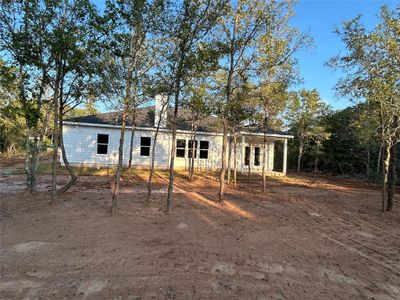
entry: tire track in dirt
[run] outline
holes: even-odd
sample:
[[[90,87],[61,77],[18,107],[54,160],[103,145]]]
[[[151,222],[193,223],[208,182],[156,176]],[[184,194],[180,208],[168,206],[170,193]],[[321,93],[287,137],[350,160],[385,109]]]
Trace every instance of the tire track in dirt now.
[[[359,219],[357,215],[352,214],[351,216],[344,215],[340,215],[329,205],[329,201],[320,204],[320,201],[310,200],[313,201],[313,205],[309,204],[305,201],[297,203],[302,205],[298,207],[304,212],[305,215],[320,218],[320,211],[326,210],[327,207],[330,208],[330,215],[326,215],[324,212],[324,217],[328,217],[327,218],[325,223],[320,223],[320,225],[329,225],[337,228],[340,232],[335,233],[343,235],[354,242],[354,239],[351,239],[348,235],[350,231],[357,232],[362,228],[367,231],[373,231],[375,236],[386,239],[382,242],[386,242],[393,246],[393,242],[397,245],[396,241],[400,240],[399,238],[399,234],[382,235],[376,234],[380,232],[382,225],[372,219],[370,223],[369,220]],[[360,238],[357,242],[363,245],[370,242],[368,239],[360,240]],[[378,248],[382,250],[383,246],[379,244],[374,244]],[[322,209],[316,209],[315,204],[322,206]],[[376,251],[385,256],[382,251]],[[293,215],[289,217],[293,220]],[[361,236],[356,235],[357,239]],[[378,239],[369,239],[373,241]],[[239,198],[238,200],[244,200]],[[400,244],[398,248],[400,249]]]
[[[352,240],[343,235],[343,231],[348,231],[349,229],[342,230],[342,233],[332,228],[335,226],[323,221],[318,217],[312,218],[308,218],[306,223],[303,218],[300,218],[294,214],[284,216],[272,213],[271,209],[266,208],[265,206],[248,200],[244,200],[243,198],[235,196],[231,194],[227,194],[227,196],[233,198],[238,201],[251,204],[265,211],[267,210],[269,214],[273,214],[277,217],[282,218],[289,222],[294,220],[307,228],[311,228],[324,238],[328,239],[332,242],[345,248],[351,252],[360,256],[390,271],[399,276],[400,276],[400,269],[390,265],[394,264],[398,265],[395,261],[378,250],[372,251],[381,257],[384,261],[381,261],[371,255],[367,245],[366,247],[361,240]],[[367,254],[362,251],[357,249],[357,246],[366,249],[369,254]],[[309,216],[308,210],[300,207],[303,211],[305,215]],[[342,240],[344,239],[350,241],[350,245]],[[391,244],[389,240],[384,242]],[[258,196],[252,195],[253,199]],[[353,226],[350,222],[348,226]],[[356,244],[356,248],[352,244]],[[327,228],[324,230],[320,228]]]

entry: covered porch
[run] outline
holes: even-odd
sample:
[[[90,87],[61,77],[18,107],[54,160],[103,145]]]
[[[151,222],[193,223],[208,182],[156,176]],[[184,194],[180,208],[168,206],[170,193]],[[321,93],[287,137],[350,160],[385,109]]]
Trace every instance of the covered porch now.
[[[262,174],[263,164],[265,162],[265,170],[267,175],[274,176],[285,176],[287,172],[287,147],[288,139],[294,137],[290,135],[274,134],[267,134],[265,148],[265,161],[264,158],[264,133],[255,133],[241,132],[237,142],[237,156],[234,163],[236,163],[238,171],[244,174],[251,173]],[[280,167],[279,165],[275,166],[275,158],[276,142],[282,142],[283,146],[282,161]]]

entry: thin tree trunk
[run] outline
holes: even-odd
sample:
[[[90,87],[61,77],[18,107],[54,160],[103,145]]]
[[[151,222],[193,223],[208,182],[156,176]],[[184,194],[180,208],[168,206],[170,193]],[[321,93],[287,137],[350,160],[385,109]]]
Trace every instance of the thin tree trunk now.
[[[300,172],[301,168],[301,163],[303,152],[304,143],[302,139],[300,139],[299,142],[298,156],[297,163],[297,172]]]
[[[35,129],[33,136],[33,142],[34,143],[30,144],[28,139],[29,155],[29,160],[28,165],[29,169],[27,173],[29,179],[29,183],[28,190],[32,193],[37,192],[37,172],[40,160],[40,154],[42,147],[42,142],[47,130],[48,117],[49,113],[45,113],[45,118],[43,121],[43,129],[38,132],[38,128]],[[41,108],[40,99],[39,103],[38,112]]]
[[[25,169],[27,176],[27,190],[29,193],[33,193],[34,192],[34,188],[32,184],[32,178],[31,169],[32,171],[31,164],[31,150],[29,136],[30,138],[30,132],[29,128],[26,128],[25,145],[25,164],[24,162]]]
[[[388,176],[389,176],[388,185],[388,200],[387,211],[391,211],[393,207],[395,193],[395,189],[397,180],[396,175],[396,144],[399,142],[400,138],[400,132],[398,129],[395,136],[390,149],[389,173]],[[400,124],[400,116],[395,116],[394,120],[394,124],[393,122],[395,128],[399,128]]]
[[[128,169],[130,169],[132,164],[133,156],[133,146],[134,138],[135,128],[136,112],[134,108],[134,111],[132,115],[132,124],[130,140],[129,160],[128,165]]]
[[[396,146],[394,143],[390,148],[390,157],[388,175],[388,198],[387,211],[391,211],[393,207],[394,198],[396,182]]]
[[[248,182],[250,182],[251,168],[251,157],[252,153],[251,149],[252,151],[251,145],[249,145],[249,150],[250,148],[249,155],[249,159],[248,170],[248,174],[247,178]]]
[[[122,115],[122,120],[120,136],[119,145],[118,162],[116,174],[115,178],[113,196],[112,195],[111,213],[113,214],[117,211],[117,206],[119,187],[122,170],[123,154],[124,139],[126,124],[126,118],[128,106],[126,102]]]
[[[67,169],[70,176],[70,181],[63,187],[59,190],[62,193],[66,192],[69,188],[73,186],[73,185],[76,181],[78,177],[75,175],[73,169],[70,164],[67,158],[63,137],[63,116],[62,107],[60,110],[59,123],[59,127],[60,145],[62,154],[62,158],[65,166]]]
[[[196,128],[194,125],[194,129],[192,137],[192,154],[190,159],[189,174],[189,180],[192,181],[193,181],[194,177],[194,166],[196,150],[196,141],[195,143],[196,135]]]
[[[318,142],[317,147],[317,151],[315,159],[314,174],[315,178],[317,176],[318,168],[318,157],[319,147],[320,147]]]
[[[219,193],[218,198],[218,202],[223,203],[223,197],[225,190],[225,185],[226,167],[227,169],[226,162],[226,154],[228,139],[228,125],[229,127],[227,116],[227,112],[223,110],[222,114],[223,132],[223,139],[221,160],[220,183]],[[229,62],[229,67],[227,79],[226,90],[226,105],[229,106],[231,101],[232,89],[232,85],[234,73],[235,64],[234,60],[235,60],[236,27],[239,16],[238,15],[238,11],[236,11],[234,27],[233,28],[233,35],[230,41]]]
[[[31,168],[31,173],[30,171],[31,179],[31,185],[32,187],[31,192],[33,193],[37,191],[37,170],[39,165],[40,155],[40,150],[42,145],[42,141],[43,137],[42,136],[38,136],[38,135],[35,131],[34,142],[32,147]]]
[[[172,199],[174,180],[174,164],[175,160],[176,144],[176,124],[178,108],[177,106],[179,101],[175,100],[175,106],[173,118],[172,123],[172,139],[171,144],[172,142],[171,149],[169,175],[168,195],[167,196],[167,208],[166,210],[168,213],[172,212],[172,205],[173,197]],[[176,97],[180,97],[178,96],[176,95]]]
[[[151,197],[152,189],[152,181],[154,173],[155,155],[156,144],[157,142],[158,136],[164,110],[167,106],[168,102],[164,104],[163,104],[157,124],[154,140],[152,147],[151,156],[151,162],[149,176],[147,186],[148,193],[147,194],[147,201],[149,201]]]
[[[220,181],[220,185],[218,201],[223,203],[223,197],[225,189],[225,185],[226,165],[226,155],[227,141],[228,127],[227,120],[225,115],[222,116],[223,130],[223,138],[222,149],[221,162]]]
[[[37,192],[36,179],[37,168],[38,168],[40,146],[41,144],[39,140],[40,138],[35,131],[32,143],[29,139],[29,136],[27,136],[26,141],[26,151],[25,168],[27,176],[27,191],[32,194]]]
[[[237,154],[237,139],[236,134],[233,135],[234,143],[234,157],[233,174],[233,182],[235,188],[237,184],[237,160],[236,162]]]
[[[262,173],[262,192],[265,193],[266,189],[266,154],[266,133],[264,130],[263,143],[263,150]]]
[[[177,121],[179,102],[180,93],[181,85],[181,70],[182,66],[180,65],[177,73],[177,77],[175,83],[175,87],[174,104],[175,104],[172,122],[172,135],[170,159],[169,176],[169,181],[167,199],[167,204],[166,213],[172,213],[173,199],[174,177],[174,165],[176,153],[176,141]]]
[[[379,149],[378,155],[377,166],[376,170],[376,174],[379,175],[380,171],[380,166],[382,161],[382,157],[383,147],[384,147],[383,142],[382,142]]]
[[[53,106],[54,115],[54,119],[53,126],[54,124],[53,133],[53,146],[52,169],[52,187],[51,198],[53,202],[56,199],[57,195],[57,190],[56,186],[57,182],[57,175],[58,153],[58,133],[59,111],[59,87],[61,79],[60,76],[60,72],[61,72],[58,67],[57,74],[57,75],[55,83],[55,87],[53,99],[54,108]]]
[[[228,142],[228,164],[227,179],[227,183],[230,184],[231,178],[231,171],[232,149],[232,139],[230,135]]]
[[[391,147],[389,143],[390,142],[386,142],[384,146],[384,151],[385,155],[383,161],[383,167],[382,198],[382,212],[384,212],[388,210],[388,206],[389,188],[389,175],[390,167],[391,153],[390,149]]]
[[[368,144],[367,149],[367,161],[366,170],[367,178],[370,178],[371,176],[370,166],[371,164],[371,157],[370,144]]]
[[[147,197],[147,201],[149,201],[151,197],[152,189],[152,181],[154,173],[155,155],[155,150],[158,136],[159,130],[159,125],[158,123],[157,127],[155,134],[154,141],[152,146],[151,159],[151,163],[150,168],[148,181],[147,186],[147,192],[148,190]],[[157,122],[159,123],[161,122]]]

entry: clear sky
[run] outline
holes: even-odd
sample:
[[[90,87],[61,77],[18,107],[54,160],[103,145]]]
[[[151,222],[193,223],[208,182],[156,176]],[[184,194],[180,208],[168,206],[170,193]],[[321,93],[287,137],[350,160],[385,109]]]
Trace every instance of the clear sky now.
[[[396,1],[359,0],[300,0],[296,7],[296,15],[291,23],[299,28],[304,32],[308,32],[314,40],[314,48],[307,52],[301,52],[297,54],[300,66],[300,71],[305,83],[293,88],[297,89],[303,87],[309,89],[316,88],[320,93],[323,99],[327,102],[334,108],[343,108],[352,104],[352,102],[344,98],[338,99],[335,95],[334,86],[341,75],[340,71],[335,71],[324,65],[330,58],[345,50],[344,46],[340,39],[334,32],[335,27],[340,27],[343,20],[348,20],[353,18],[360,14],[362,15],[362,22],[369,28],[373,28],[378,21],[377,16],[382,5],[386,4],[392,9],[400,2]]]

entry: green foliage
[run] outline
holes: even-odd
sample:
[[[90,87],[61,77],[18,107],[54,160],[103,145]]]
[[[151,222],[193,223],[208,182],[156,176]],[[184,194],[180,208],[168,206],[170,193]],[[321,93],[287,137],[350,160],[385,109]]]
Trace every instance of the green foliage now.
[[[287,107],[289,101],[290,93],[286,91],[287,86],[286,86],[285,82],[271,82],[262,84],[259,88],[254,90],[253,97],[257,110],[253,117],[255,121],[263,131],[266,131],[268,128],[279,129],[283,126],[283,113]]]
[[[296,93],[291,93],[289,102],[288,111],[286,116],[289,126],[298,139],[301,139],[306,145],[314,136],[318,134],[319,119],[323,116],[329,114],[331,109],[327,104],[323,102],[317,90],[307,90],[303,89]]]
[[[400,43],[399,39],[400,27],[400,4],[391,12],[387,6],[382,6],[379,17],[380,21],[373,30],[368,31],[361,22],[361,16],[352,20],[344,22],[343,27],[336,32],[341,37],[347,48],[347,53],[332,58],[329,62],[330,67],[344,70],[346,74],[338,83],[336,87],[339,94],[344,95],[350,95],[356,99],[365,100],[371,109],[375,111],[379,116],[380,123],[379,125],[381,141],[386,143],[393,144],[397,143],[399,139],[400,124],[396,124],[396,119],[400,114]]]
[[[10,152],[13,150],[21,150],[23,143],[23,139],[24,133],[22,129],[23,127],[23,119],[21,118],[22,112],[20,104],[16,99],[17,98],[18,88],[16,84],[16,77],[17,77],[15,68],[6,66],[3,60],[0,59],[0,152],[3,153]]]

